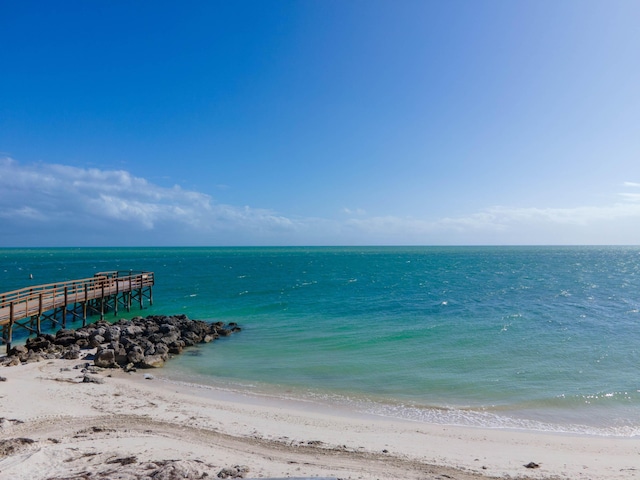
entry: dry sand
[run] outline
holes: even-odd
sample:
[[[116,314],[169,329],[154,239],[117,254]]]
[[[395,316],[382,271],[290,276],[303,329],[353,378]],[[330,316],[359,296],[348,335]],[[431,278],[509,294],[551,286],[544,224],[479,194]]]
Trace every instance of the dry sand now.
[[[113,370],[97,373],[104,383],[83,383],[82,361],[56,360],[0,369],[5,381],[0,383],[0,479],[90,479],[99,478],[140,479],[214,478],[221,476],[253,478],[324,477],[347,479],[446,479],[517,478],[623,479],[640,478],[640,439],[575,436],[442,426],[359,415],[310,404],[226,392],[209,388],[186,387],[157,378],[159,371],[130,373]],[[145,372],[156,375],[155,379],[144,379]],[[539,468],[525,468],[531,462],[538,464]]]

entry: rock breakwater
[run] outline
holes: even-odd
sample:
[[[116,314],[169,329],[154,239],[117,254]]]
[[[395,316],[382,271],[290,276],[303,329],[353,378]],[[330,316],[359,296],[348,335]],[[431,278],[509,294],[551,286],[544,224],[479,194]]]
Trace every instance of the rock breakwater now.
[[[120,320],[114,323],[102,321],[76,329],[62,329],[55,334],[43,334],[27,339],[26,343],[12,348],[0,363],[9,366],[52,359],[77,359],[91,355],[88,351],[94,349],[93,359],[96,366],[104,368],[123,368],[128,371],[137,368],[155,368],[163,366],[170,356],[182,353],[183,349],[200,343],[208,343],[220,337],[240,331],[240,327],[234,323],[225,324],[221,322],[212,323],[189,319],[186,315],[164,316],[136,317],[130,320]]]

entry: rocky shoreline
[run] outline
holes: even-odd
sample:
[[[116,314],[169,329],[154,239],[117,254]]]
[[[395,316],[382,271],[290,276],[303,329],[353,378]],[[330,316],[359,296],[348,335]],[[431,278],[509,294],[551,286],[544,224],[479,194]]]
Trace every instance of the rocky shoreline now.
[[[11,366],[53,359],[76,359],[93,357],[94,365],[103,368],[121,368],[128,372],[138,368],[160,368],[171,356],[181,354],[183,349],[200,343],[209,343],[220,337],[228,336],[242,329],[236,324],[219,322],[212,323],[190,319],[185,315],[166,316],[155,315],[144,317],[136,317],[130,320],[121,319],[113,324],[102,320],[78,329],[63,329],[54,334],[42,334],[26,340],[25,345],[18,345],[9,350],[6,357],[0,359],[0,365]],[[96,349],[93,355],[87,351]]]
[[[152,356],[170,345],[178,352],[193,342],[205,341],[237,331],[237,326],[193,322],[181,316],[140,318],[113,324],[99,322],[86,328],[30,340],[28,345],[42,349],[13,348],[10,362],[24,363],[21,367],[1,369],[7,383],[0,383],[0,478],[16,480],[144,479],[263,478],[325,478],[433,480],[441,479],[476,480],[495,478],[626,480],[637,474],[638,444],[630,438],[584,436],[501,429],[468,428],[365,415],[307,400],[298,401],[284,392],[282,397],[254,395],[249,391],[239,391],[172,382],[146,381],[159,375],[125,373],[118,362],[108,364],[118,368],[104,369],[94,365],[96,349],[115,351],[125,367],[136,368],[126,352],[136,352],[135,344]],[[62,355],[80,356],[76,361],[54,359]]]

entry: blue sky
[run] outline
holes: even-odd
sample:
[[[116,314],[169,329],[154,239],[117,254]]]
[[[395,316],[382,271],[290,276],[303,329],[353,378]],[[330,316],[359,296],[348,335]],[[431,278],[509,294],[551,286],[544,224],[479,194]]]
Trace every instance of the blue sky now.
[[[301,0],[297,1],[0,1],[0,246],[169,245],[321,245],[640,244],[640,2],[633,1],[456,1]]]

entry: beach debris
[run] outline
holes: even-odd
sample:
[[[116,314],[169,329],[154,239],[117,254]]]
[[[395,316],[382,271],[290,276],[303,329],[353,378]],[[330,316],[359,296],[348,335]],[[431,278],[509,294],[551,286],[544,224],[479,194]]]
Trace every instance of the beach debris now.
[[[34,440],[27,438],[14,438],[12,439],[0,440],[0,458],[5,456],[9,456],[14,454],[25,448],[25,447],[34,443]]]
[[[147,469],[144,473],[144,478],[151,478],[155,480],[201,479],[210,478],[208,473],[212,467],[196,460],[170,460],[168,461],[155,462],[157,469]]]
[[[55,334],[43,334],[27,339],[25,345],[18,345],[9,350],[6,357],[0,359],[0,364],[10,366],[52,359],[80,359],[83,350],[96,349],[93,362],[96,367],[105,368],[123,368],[130,372],[138,368],[161,368],[171,356],[182,353],[184,349],[201,343],[208,343],[220,337],[225,337],[242,330],[237,324],[218,322],[213,323],[190,319],[184,314],[172,316],[156,315],[145,317],[136,317],[130,320],[122,319],[112,324],[102,320],[76,330],[62,329]]]
[[[541,466],[537,463],[534,462],[530,462],[523,466],[526,468],[532,469],[536,469],[540,467]]]
[[[11,357],[5,357],[3,362],[2,363],[6,366],[16,366],[21,364],[21,361],[19,357],[15,356]]]
[[[0,382],[6,382],[7,380],[7,378],[3,376],[0,376]]]
[[[21,420],[17,419],[9,419],[5,417],[0,417],[0,428],[3,428],[15,425],[25,423]]]
[[[81,369],[82,374],[83,373],[96,374],[102,373],[103,369],[94,365],[89,364],[85,364],[85,367]]]
[[[144,379],[149,380],[153,380],[155,377],[151,374],[145,373],[143,376]]]
[[[49,480],[78,480],[92,478],[108,479],[147,480],[199,480],[212,478],[211,471],[213,467],[198,460],[164,460],[149,462],[141,461],[135,456],[119,457],[115,456],[105,460],[101,463],[94,461],[94,471],[90,472],[85,471],[77,475],[48,477]],[[85,453],[77,457],[68,459],[64,462],[70,462],[92,456],[97,458],[99,453]]]
[[[105,463],[108,464],[119,464],[123,466],[126,465],[132,464],[137,462],[138,460],[136,456],[131,456],[127,457],[124,457],[107,460]]]
[[[116,430],[111,428],[107,428],[98,426],[92,426],[90,430],[94,433],[111,432],[115,432]]]
[[[87,383],[104,384],[104,378],[93,375],[85,374],[83,377],[82,383]]]
[[[226,479],[227,478],[244,478],[249,471],[249,467],[242,465],[234,465],[236,466],[224,468],[217,474],[218,478]]]

